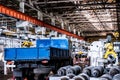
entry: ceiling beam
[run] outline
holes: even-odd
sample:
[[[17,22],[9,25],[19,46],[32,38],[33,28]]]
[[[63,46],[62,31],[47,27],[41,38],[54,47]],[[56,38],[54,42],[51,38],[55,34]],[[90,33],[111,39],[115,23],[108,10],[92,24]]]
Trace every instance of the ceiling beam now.
[[[88,21],[84,21],[80,20],[82,21],[69,22],[69,24],[74,24],[87,23],[99,23],[99,21],[94,22]],[[117,25],[117,21],[100,21],[103,23],[116,23]]]
[[[84,34],[90,34],[103,32],[103,33],[106,32],[114,32],[114,30],[100,30],[98,31],[83,31]]]
[[[83,18],[84,16],[79,14],[77,15],[69,15],[65,14],[68,16],[64,17],[61,18]],[[102,17],[108,17],[108,15],[102,14],[97,14],[97,16]],[[112,16],[110,17],[117,17],[114,15]]]
[[[49,7],[45,8],[49,10],[50,9],[66,9],[71,8],[71,9],[76,7],[74,6],[62,6],[60,7]],[[112,7],[106,6],[108,7],[99,7],[99,8],[97,7],[93,8],[97,10],[108,9],[116,9],[116,7]],[[94,10],[88,7],[87,8],[83,7],[84,8],[80,8],[76,10]]]
[[[109,3],[104,3],[104,5],[102,1],[101,3],[87,3],[79,4],[75,4],[75,6],[95,6],[108,5],[115,5],[120,3],[110,2],[112,3],[107,2]],[[65,0],[61,1],[54,1],[42,2],[36,2],[38,3],[33,2],[36,4],[49,4],[47,3],[51,4],[56,3],[69,2],[74,2],[74,0],[72,1],[68,0]]]
[[[115,5],[120,3],[113,2],[109,3],[104,3],[104,5],[102,1],[101,3],[91,3],[79,4],[75,4],[78,6],[95,6],[108,5],[108,6],[111,5]]]
[[[69,0],[68,0],[65,0],[61,1],[49,1],[41,2],[37,2],[34,4],[40,4],[38,5],[43,4],[48,4],[59,3],[63,3],[74,2]]]
[[[37,25],[48,28],[52,30],[56,31],[60,33],[65,34],[68,36],[69,36],[80,39],[84,39],[84,38],[72,33],[65,30],[52,25],[46,23],[42,21],[27,15],[23,13],[12,9],[4,6],[2,5],[0,5],[0,13],[5,14],[18,19],[28,21],[36,25]]]
[[[69,6],[57,6],[53,7],[55,6],[50,7],[46,7],[46,9],[63,9],[61,8],[65,9],[69,8],[73,8],[80,7],[76,9],[81,10],[93,10],[88,7],[95,7],[95,9],[116,9],[115,5],[120,3],[110,2],[112,3],[104,3],[103,5],[102,1],[101,3],[91,3],[81,4],[77,4]],[[104,4],[106,6],[103,6]],[[96,8],[96,6],[97,6],[97,7]]]

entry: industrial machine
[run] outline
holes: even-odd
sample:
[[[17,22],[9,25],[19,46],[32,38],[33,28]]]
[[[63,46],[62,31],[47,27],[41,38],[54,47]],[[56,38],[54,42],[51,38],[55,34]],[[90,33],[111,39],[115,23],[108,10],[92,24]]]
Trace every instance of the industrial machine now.
[[[50,80],[120,80],[120,78],[117,76],[120,76],[120,42],[117,41],[119,34],[117,32],[114,34],[116,41],[113,42],[111,36],[112,35],[108,35],[106,39],[100,39],[97,41],[92,42],[88,48],[86,49],[88,49],[88,53],[77,52],[75,58],[78,59],[79,62],[82,55],[83,57],[87,56],[87,58],[83,60],[85,61],[83,62],[87,61],[87,59],[89,60],[90,64],[88,64],[83,67],[81,66],[83,65],[78,65],[80,66],[78,67],[75,66],[79,64],[73,64],[75,65],[73,66],[67,66],[61,67],[58,71],[58,75],[61,75],[59,76],[52,76],[51,75]],[[83,75],[81,77],[81,74],[85,74]],[[73,58],[73,63],[74,63],[74,59]]]
[[[103,57],[105,52],[104,47],[104,40],[98,40],[100,41],[96,41],[92,42],[90,46],[89,45],[88,57],[90,60],[90,66],[104,66],[104,63],[102,63],[106,61],[107,62]]]
[[[94,41],[90,46],[89,48],[88,57],[90,57],[90,65],[93,66],[107,66],[104,64],[108,64],[106,65],[111,64],[109,65],[113,64],[111,65],[115,64],[113,65],[118,65],[118,59],[120,51],[120,47],[118,46],[120,46],[120,42],[116,41],[117,42],[112,42],[111,40],[111,36],[110,35],[106,37],[108,38],[106,39],[102,39],[98,41]]]
[[[27,78],[27,80],[44,80],[45,76],[46,75],[51,71],[53,71],[55,74],[58,68],[59,69],[60,67],[68,65],[72,65],[71,50],[71,42],[66,38],[48,38],[50,39],[46,38],[47,39],[43,38],[45,39],[38,39],[36,42],[36,47],[18,48],[5,48],[4,59],[7,61],[14,61],[15,67],[13,72],[14,76],[16,79],[17,80],[22,80]]]
[[[106,51],[104,55],[104,58],[108,60],[110,64],[111,63],[115,63],[116,62],[117,54],[114,49],[114,47],[112,43],[106,43],[105,46]]]
[[[32,41],[26,40],[22,42],[21,46],[24,47],[29,47],[33,46],[33,45]]]

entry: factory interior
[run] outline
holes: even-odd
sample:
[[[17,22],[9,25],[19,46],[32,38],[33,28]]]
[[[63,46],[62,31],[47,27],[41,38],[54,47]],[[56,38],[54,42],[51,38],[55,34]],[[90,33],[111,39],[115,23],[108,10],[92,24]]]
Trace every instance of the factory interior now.
[[[120,0],[0,0],[0,80],[120,80],[120,22]]]

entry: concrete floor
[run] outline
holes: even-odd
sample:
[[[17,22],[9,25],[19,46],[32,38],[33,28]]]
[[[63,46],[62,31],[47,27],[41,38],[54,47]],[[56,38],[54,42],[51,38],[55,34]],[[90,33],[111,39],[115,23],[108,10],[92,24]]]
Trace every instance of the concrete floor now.
[[[61,80],[60,77],[50,77],[49,80]],[[92,78],[91,76],[90,80],[99,80],[99,78]],[[73,80],[75,79],[71,79],[69,80]]]
[[[12,74],[10,73],[7,75],[0,74],[0,80],[14,80],[12,78]],[[49,80],[60,80],[60,77],[50,77]],[[92,78],[91,76],[90,80],[99,80],[99,78]],[[74,79],[69,79],[72,80]]]
[[[8,75],[0,74],[0,80],[13,80],[12,77],[13,77],[12,73],[8,73]]]

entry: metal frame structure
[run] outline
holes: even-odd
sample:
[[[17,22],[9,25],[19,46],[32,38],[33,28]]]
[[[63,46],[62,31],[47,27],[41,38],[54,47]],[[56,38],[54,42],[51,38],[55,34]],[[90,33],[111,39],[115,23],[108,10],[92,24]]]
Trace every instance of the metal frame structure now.
[[[80,39],[84,39],[82,37],[78,36],[67,31],[59,28],[46,23],[35,18],[29,16],[23,13],[17,11],[9,8],[2,5],[0,5],[0,13],[2,13],[10,16],[15,18],[23,20],[28,21],[34,24],[44,27],[46,27],[59,32],[63,34],[67,34],[66,35],[74,37]]]
[[[11,8],[17,11],[21,11],[23,13],[32,17],[33,17],[37,18],[46,23],[52,24],[58,28],[62,29],[69,32],[74,32],[75,35],[84,36],[84,37],[95,36],[97,33],[98,35],[99,36],[106,36],[105,34],[111,33],[111,35],[114,31],[119,30],[119,26],[117,25],[119,21],[118,19],[118,15],[119,11],[118,11],[120,3],[118,0],[33,0],[14,0],[16,1],[10,0],[0,0],[0,3],[4,5],[5,3],[6,5],[6,6]],[[6,20],[7,25],[10,26],[12,23],[12,25],[16,22],[10,22]],[[1,17],[0,19],[3,20],[5,20]],[[102,34],[105,33],[104,35]],[[92,32],[94,33],[91,33]]]

